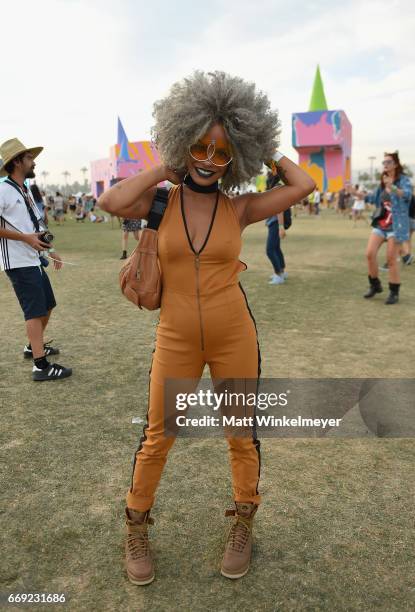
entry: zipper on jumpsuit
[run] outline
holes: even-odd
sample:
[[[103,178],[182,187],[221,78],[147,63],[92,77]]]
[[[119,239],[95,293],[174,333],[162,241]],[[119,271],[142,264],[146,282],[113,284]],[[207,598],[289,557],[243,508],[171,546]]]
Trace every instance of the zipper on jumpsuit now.
[[[182,217],[188,242],[191,249],[195,256],[196,286],[197,301],[199,318],[201,339],[201,349],[204,350],[204,338],[202,317],[200,299],[200,280],[199,276],[200,264],[200,254],[204,249],[208,241],[213,225],[217,210],[219,199],[219,190],[217,190],[216,200],[211,220],[206,237],[199,251],[196,252],[189,234],[186,220],[184,212],[183,185],[181,185],[180,194],[180,204]]]
[[[201,308],[200,301],[200,288],[199,275],[200,263],[199,254],[196,254],[195,258],[196,280],[196,288],[198,308],[200,328],[201,340],[201,349],[204,350],[204,338],[202,318]]]

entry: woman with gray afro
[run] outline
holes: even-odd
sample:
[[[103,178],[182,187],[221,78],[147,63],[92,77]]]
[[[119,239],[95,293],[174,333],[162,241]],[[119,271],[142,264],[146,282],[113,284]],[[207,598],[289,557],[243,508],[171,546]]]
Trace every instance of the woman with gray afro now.
[[[162,293],[160,315],[150,373],[147,419],[135,456],[131,485],[127,495],[126,520],[127,530],[126,557],[127,573],[131,582],[138,585],[148,584],[155,578],[154,563],[149,544],[147,529],[153,522],[150,513],[168,452],[180,427],[193,426],[200,421],[188,418],[174,403],[173,412],[169,413],[170,395],[165,394],[165,380],[176,379],[175,400],[180,396],[187,408],[207,363],[217,392],[219,379],[221,392],[256,390],[260,371],[260,358],[255,323],[239,280],[239,273],[247,268],[240,260],[241,235],[247,226],[282,212],[311,193],[315,187],[313,180],[297,165],[278,151],[280,124],[277,112],[272,110],[265,94],[256,90],[255,85],[222,72],[205,73],[200,71],[173,85],[167,97],[155,103],[153,136],[162,160],[160,165],[144,171],[115,185],[100,197],[99,204],[102,209],[123,218],[148,218],[153,202],[161,196],[156,186],[165,180],[174,184],[168,193],[166,209],[158,229],[158,255],[162,278]],[[209,402],[208,415],[221,415],[216,424],[223,425],[229,450],[235,507],[225,513],[235,518],[227,539],[221,567],[221,574],[232,579],[240,578],[248,572],[251,556],[253,519],[261,500],[258,488],[260,468],[260,443],[256,435],[254,407],[221,405],[221,413],[213,410]],[[285,186],[262,193],[245,193],[231,198],[231,190],[242,186],[261,172],[264,162],[282,177]],[[169,415],[173,414],[175,427],[169,429]]]

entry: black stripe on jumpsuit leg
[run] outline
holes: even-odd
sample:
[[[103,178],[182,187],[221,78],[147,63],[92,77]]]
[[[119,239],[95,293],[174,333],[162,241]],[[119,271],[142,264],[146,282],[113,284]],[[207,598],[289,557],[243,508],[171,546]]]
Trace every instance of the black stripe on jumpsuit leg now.
[[[261,356],[258,338],[256,323],[251,310],[248,302],[247,297],[241,283],[239,283],[239,287],[244,297],[247,309],[252,320],[253,321],[256,333],[257,347],[258,370],[257,377],[257,385],[256,390],[258,393],[260,374],[261,376]],[[253,442],[255,446],[258,456],[258,476],[256,488],[256,494],[259,495],[258,487],[260,478],[261,470],[261,460],[260,445],[260,441],[257,437],[256,418],[256,402],[254,408],[254,413],[253,438]]]
[[[137,459],[137,454],[142,448],[143,444],[147,438],[146,434],[146,430],[149,426],[149,422],[148,418],[150,405],[150,394],[151,376],[152,366],[153,368],[154,354],[156,349],[154,348],[152,352],[152,357],[149,372],[148,391],[147,395],[148,399],[146,417],[145,423],[143,427],[142,434],[139,441],[139,445],[137,449],[134,454],[132,472],[131,479],[130,492],[133,493],[134,475],[135,467]]]

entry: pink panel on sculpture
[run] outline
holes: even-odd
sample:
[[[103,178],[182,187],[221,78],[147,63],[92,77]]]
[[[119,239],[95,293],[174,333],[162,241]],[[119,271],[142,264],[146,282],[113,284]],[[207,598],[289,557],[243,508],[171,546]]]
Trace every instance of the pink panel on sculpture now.
[[[317,184],[320,190],[339,190],[348,179],[346,168],[350,166],[352,127],[344,111],[338,110],[323,110],[304,113],[294,113],[292,119],[292,142],[299,154],[299,163],[310,175]]]
[[[160,157],[154,144],[149,141],[138,141],[128,143],[128,151],[131,161],[119,160],[120,148],[119,144],[111,146],[109,158],[91,162],[91,185],[94,196],[97,197],[97,183],[104,183],[104,189],[108,189],[113,182],[126,178],[135,174],[139,171],[153,167],[160,163]]]

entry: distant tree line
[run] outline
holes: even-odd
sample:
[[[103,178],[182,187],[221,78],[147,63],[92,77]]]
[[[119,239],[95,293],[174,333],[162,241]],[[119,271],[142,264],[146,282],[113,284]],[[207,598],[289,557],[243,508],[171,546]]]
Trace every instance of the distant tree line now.
[[[381,177],[381,172],[375,170],[373,180],[368,172],[362,172],[358,174],[358,181],[364,183],[366,187],[373,189],[375,187],[379,184]],[[403,164],[404,171],[409,177],[413,178],[413,173],[411,169],[407,165]]]
[[[87,193],[91,193],[91,184],[86,181],[82,183],[76,181],[68,185],[54,184],[46,184],[46,191],[54,193],[58,191],[64,195],[68,196],[80,192]],[[44,186],[41,183],[40,187],[42,190]]]

